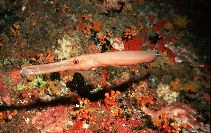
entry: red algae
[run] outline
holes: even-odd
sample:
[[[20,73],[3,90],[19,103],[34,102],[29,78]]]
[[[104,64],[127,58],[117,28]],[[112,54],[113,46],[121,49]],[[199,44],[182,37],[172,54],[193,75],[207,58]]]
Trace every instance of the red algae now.
[[[9,76],[11,77],[13,84],[13,85],[17,85],[19,83],[20,75],[20,71],[16,70],[12,71],[11,71]]]
[[[143,47],[141,43],[141,39],[139,38],[133,38],[132,40],[128,40],[128,41],[125,40],[123,41],[124,43],[125,50],[142,50],[142,46]]]

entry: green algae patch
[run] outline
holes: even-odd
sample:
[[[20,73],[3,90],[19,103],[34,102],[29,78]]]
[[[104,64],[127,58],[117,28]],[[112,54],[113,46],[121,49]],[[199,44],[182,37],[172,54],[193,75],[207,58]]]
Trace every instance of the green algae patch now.
[[[18,85],[13,87],[13,90],[20,91],[26,88],[26,85],[24,84],[18,84]]]

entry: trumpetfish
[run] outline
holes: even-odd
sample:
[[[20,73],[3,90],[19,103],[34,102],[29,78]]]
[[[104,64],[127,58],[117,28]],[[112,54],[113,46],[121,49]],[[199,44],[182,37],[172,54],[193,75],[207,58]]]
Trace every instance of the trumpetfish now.
[[[82,55],[58,62],[51,63],[47,64],[36,65],[22,66],[22,70],[20,72],[21,74],[28,75],[44,74],[48,73],[61,71],[68,70],[72,70],[81,71],[88,70],[94,68],[96,68],[102,66],[123,66],[132,65],[149,62],[153,61],[156,57],[157,53],[156,50],[150,50],[146,51],[124,51],[108,52],[102,53],[88,54]]]

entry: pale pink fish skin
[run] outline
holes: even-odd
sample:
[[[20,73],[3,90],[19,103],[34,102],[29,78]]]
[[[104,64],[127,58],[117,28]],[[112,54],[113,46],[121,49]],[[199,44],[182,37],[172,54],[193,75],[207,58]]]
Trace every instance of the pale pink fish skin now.
[[[72,70],[81,71],[88,70],[92,68],[96,68],[102,66],[123,66],[139,64],[153,61],[156,57],[156,53],[153,49],[149,51],[125,51],[107,52],[103,53],[87,54],[71,58],[63,61],[52,63],[39,65],[23,66],[21,72],[21,74],[29,75],[38,74],[42,74],[60,71],[68,70]]]
[[[101,54],[97,54],[96,57],[98,57],[98,65],[101,66],[124,66],[138,64],[148,62],[150,62],[156,58],[156,54],[155,51],[118,51],[116,52],[108,52],[106,53],[102,56]]]

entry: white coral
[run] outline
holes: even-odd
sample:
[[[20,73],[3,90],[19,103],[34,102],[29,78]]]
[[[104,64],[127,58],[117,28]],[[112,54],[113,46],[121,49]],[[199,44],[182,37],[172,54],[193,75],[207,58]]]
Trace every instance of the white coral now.
[[[122,50],[124,50],[124,44],[121,38],[111,38],[110,41],[111,44],[113,48],[114,48],[121,51]]]
[[[172,90],[171,90],[169,85],[163,85],[161,82],[158,86],[157,91],[156,91],[158,95],[158,97],[162,97],[168,104],[170,104],[177,101],[176,100],[176,99],[179,94],[180,93]]]

